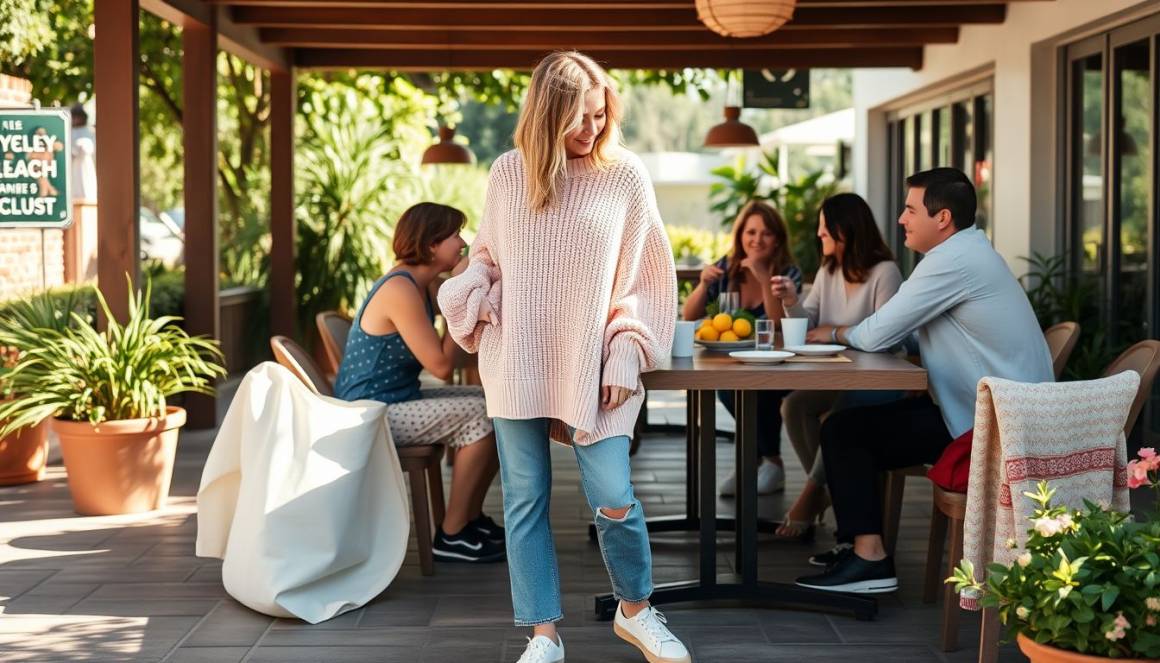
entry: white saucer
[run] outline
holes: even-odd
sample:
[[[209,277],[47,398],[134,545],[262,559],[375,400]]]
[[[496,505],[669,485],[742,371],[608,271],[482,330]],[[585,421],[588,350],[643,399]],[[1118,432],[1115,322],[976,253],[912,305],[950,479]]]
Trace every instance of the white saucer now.
[[[824,344],[806,344],[808,345],[788,346],[784,349],[800,356],[834,356],[847,349],[847,347],[842,345]]]
[[[730,357],[747,364],[755,364],[766,365],[779,364],[788,358],[794,356],[793,352],[782,351],[778,350],[747,350],[745,351],[736,351],[729,353]]]

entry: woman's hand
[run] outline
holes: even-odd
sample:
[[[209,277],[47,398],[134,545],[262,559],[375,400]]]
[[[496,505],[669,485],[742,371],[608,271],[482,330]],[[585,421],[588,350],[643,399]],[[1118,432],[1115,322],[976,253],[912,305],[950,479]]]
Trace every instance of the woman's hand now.
[[[703,269],[700,275],[700,282],[703,284],[708,285],[720,279],[724,274],[724,270],[716,265],[710,264]]]
[[[773,276],[769,279],[771,291],[774,297],[780,300],[785,308],[791,308],[798,303],[798,299],[796,286],[794,282],[791,278],[784,276]]]
[[[477,319],[478,321],[482,322],[486,321],[495,326],[499,325],[498,317],[487,298],[483,297],[480,302]]]
[[[601,406],[603,410],[612,410],[621,406],[632,394],[632,390],[623,387],[606,385],[601,388]]]
[[[806,339],[808,343],[830,344],[833,343],[832,332],[833,328],[829,326],[824,326],[820,327],[816,327],[807,331]]]

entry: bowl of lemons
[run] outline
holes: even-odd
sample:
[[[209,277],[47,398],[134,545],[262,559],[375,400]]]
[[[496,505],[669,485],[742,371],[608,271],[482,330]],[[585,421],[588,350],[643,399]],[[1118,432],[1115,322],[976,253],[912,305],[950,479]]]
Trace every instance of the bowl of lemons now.
[[[708,350],[722,352],[754,348],[754,337],[753,339],[755,316],[743,309],[728,313],[719,313],[702,321],[695,336],[695,342]]]

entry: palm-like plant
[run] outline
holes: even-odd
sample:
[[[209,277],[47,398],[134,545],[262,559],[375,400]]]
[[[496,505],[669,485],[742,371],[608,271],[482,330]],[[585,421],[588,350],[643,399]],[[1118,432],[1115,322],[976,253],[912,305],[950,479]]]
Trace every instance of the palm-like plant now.
[[[16,351],[15,363],[0,373],[0,391],[12,394],[12,398],[0,404],[0,437],[50,417],[96,424],[106,421],[163,416],[167,397],[183,392],[213,394],[213,381],[225,374],[217,341],[191,336],[174,324],[179,318],[168,316],[153,319],[149,318],[149,285],[143,294],[140,290],[132,295],[128,320],[121,325],[113,317],[101,292],[95,291],[99,305],[108,320],[107,330],[99,333],[82,314],[52,306],[49,299],[31,300],[0,322],[0,346]]]

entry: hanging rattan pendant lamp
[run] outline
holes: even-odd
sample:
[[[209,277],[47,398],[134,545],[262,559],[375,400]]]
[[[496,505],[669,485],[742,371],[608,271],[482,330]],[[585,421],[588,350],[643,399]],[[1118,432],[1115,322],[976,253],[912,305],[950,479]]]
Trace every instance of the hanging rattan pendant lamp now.
[[[699,20],[711,30],[725,37],[740,38],[750,38],[768,34],[778,29],[792,18],[796,0],[695,0]]]

